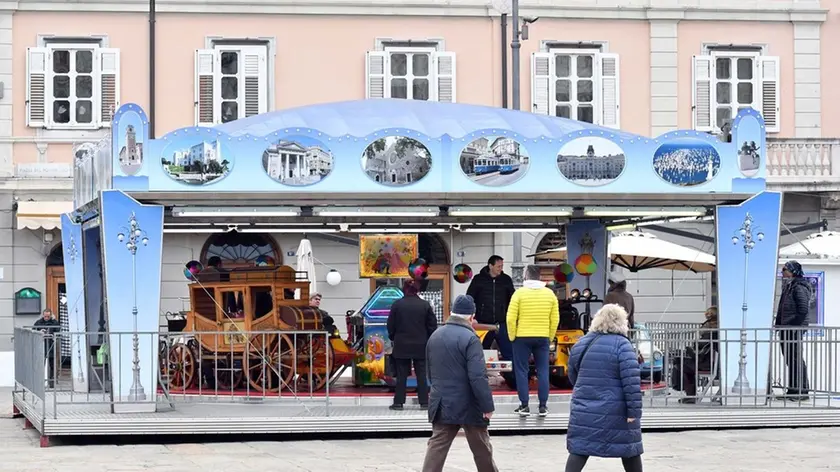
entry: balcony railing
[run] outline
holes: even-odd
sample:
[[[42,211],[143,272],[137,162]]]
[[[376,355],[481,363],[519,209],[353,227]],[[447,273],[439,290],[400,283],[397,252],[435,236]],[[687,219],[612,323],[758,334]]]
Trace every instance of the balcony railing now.
[[[840,139],[820,138],[767,138],[767,179],[768,187],[778,190],[789,191],[840,191]]]

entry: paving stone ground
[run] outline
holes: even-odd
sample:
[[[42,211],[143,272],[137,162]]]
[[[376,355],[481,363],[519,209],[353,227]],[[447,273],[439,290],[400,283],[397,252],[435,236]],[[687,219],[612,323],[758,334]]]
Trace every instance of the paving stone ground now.
[[[63,443],[56,440],[51,448],[40,448],[38,434],[32,430],[23,430],[23,419],[0,419],[0,472],[134,472],[138,471],[177,472],[398,472],[420,471],[425,450],[425,438],[295,441],[279,440],[236,441],[232,438],[181,437],[162,444],[149,444],[150,437],[142,444],[117,444],[100,441],[94,444]],[[645,434],[645,471],[650,472],[674,472],[687,471],[710,472],[801,472],[840,471],[840,455],[836,452],[840,439],[840,428],[805,428],[795,429],[700,431]],[[495,456],[501,472],[561,472],[566,458],[565,435],[529,435],[525,436],[493,436]],[[466,441],[459,437],[454,444],[445,470],[453,472],[475,471]],[[590,472],[621,471],[620,460],[592,459],[586,469]],[[9,394],[0,391],[0,409],[11,412]]]

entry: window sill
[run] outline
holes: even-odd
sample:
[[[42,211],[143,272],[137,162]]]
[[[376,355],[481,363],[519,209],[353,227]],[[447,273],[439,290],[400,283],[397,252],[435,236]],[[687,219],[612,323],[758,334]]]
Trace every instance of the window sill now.
[[[110,134],[111,128],[76,128],[68,127],[45,129],[47,128],[37,128],[29,127],[35,129],[37,137],[53,140],[67,139],[88,140],[98,140],[103,138]]]

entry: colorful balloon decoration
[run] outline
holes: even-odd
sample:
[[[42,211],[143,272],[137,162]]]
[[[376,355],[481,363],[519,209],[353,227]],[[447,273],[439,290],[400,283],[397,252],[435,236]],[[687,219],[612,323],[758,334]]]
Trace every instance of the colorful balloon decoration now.
[[[275,265],[275,261],[272,257],[264,255],[260,255],[255,261],[255,265],[258,267],[266,267],[273,266]]]
[[[461,283],[465,283],[470,281],[473,277],[473,273],[472,269],[468,264],[460,263],[453,267],[453,276],[456,282]]]
[[[582,254],[575,260],[574,267],[577,273],[583,276],[591,276],[597,271],[598,267],[596,262],[591,254]]]
[[[566,263],[562,263],[554,268],[553,273],[554,278],[557,283],[565,284],[570,283],[574,279],[575,275],[575,270],[570,264]]]
[[[204,267],[199,261],[191,260],[185,264],[184,274],[187,280],[195,280],[195,276],[202,271]]]
[[[427,278],[428,274],[429,264],[422,258],[417,258],[409,264],[408,270],[410,276],[417,280],[423,279]]]

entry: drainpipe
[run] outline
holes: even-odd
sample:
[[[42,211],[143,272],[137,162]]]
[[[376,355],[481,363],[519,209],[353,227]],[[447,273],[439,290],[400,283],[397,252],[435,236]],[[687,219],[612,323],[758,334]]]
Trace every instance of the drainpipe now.
[[[502,94],[502,108],[508,108],[508,66],[507,62],[508,56],[507,31],[508,27],[507,14],[503,13],[501,16],[501,72]]]
[[[513,109],[518,111],[521,110],[520,99],[520,81],[521,77],[520,70],[520,50],[521,46],[520,39],[521,34],[519,10],[519,0],[511,0],[512,12],[512,26],[513,30],[512,34],[513,38],[510,46],[512,51],[512,98]],[[515,286],[520,286],[524,279],[523,275],[524,265],[522,262],[522,232],[515,232],[513,235],[513,253],[512,276]]]
[[[156,139],[155,129],[156,93],[156,63],[155,59],[156,43],[156,0],[149,0],[149,90],[148,127],[150,139]]]

